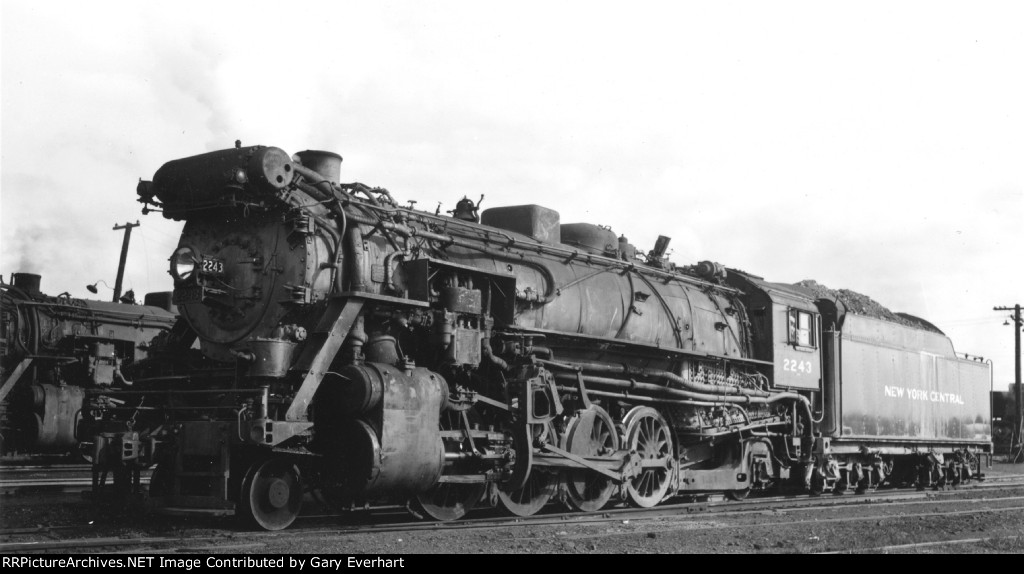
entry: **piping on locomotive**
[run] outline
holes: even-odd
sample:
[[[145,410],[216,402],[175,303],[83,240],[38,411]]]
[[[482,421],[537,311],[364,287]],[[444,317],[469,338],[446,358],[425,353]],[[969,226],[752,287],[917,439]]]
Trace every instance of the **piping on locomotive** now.
[[[80,447],[74,431],[89,392],[126,387],[131,384],[131,368],[135,362],[145,358],[152,341],[170,329],[175,320],[170,292],[146,294],[143,305],[72,298],[67,292],[54,297],[41,292],[41,275],[29,273],[13,273],[10,283],[0,282],[0,452],[7,454],[67,453]],[[81,452],[88,459],[92,452]]]
[[[382,499],[409,503],[412,512],[442,520],[457,519],[476,505],[500,505],[516,515],[531,515],[555,499],[583,511],[596,511],[615,499],[646,508],[678,494],[722,491],[738,499],[752,490],[789,486],[818,492],[873,488],[887,480],[913,480],[923,485],[966,478],[979,470],[977,455],[991,452],[987,408],[988,366],[958,360],[945,336],[849,315],[841,303],[709,262],[679,267],[666,259],[667,237],[646,255],[607,228],[584,223],[561,224],[559,213],[533,204],[487,209],[464,197],[450,216],[404,208],[385,189],[340,182],[340,155],[311,150],[291,156],[276,147],[238,147],[169,162],[137,188],[141,202],[186,225],[169,263],[182,318],[165,354],[176,358],[198,338],[205,364],[138,379],[132,392],[105,396],[120,401],[117,409],[92,408],[78,435],[92,438],[100,470],[139,469],[157,463],[149,495],[167,509],[241,514],[264,529],[285,528],[296,518],[306,491],[313,490],[349,509]],[[915,421],[869,421],[874,392],[886,388],[924,389],[957,397],[932,404]],[[896,359],[907,368],[863,382],[841,352],[862,355],[861,369]]]

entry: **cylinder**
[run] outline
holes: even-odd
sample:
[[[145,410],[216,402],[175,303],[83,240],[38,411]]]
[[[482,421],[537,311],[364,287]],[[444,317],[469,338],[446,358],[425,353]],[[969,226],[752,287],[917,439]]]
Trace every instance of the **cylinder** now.
[[[365,363],[361,365],[349,365],[328,374],[317,393],[316,413],[342,413],[346,415],[352,415],[369,412],[380,403],[384,388],[388,381],[392,379],[398,371],[386,365],[374,363]]]
[[[440,375],[425,368],[414,368],[406,372],[386,364],[364,363],[331,369],[318,390],[313,405],[313,418],[325,460],[337,460],[345,465],[338,469],[347,475],[350,486],[367,494],[374,492],[422,492],[435,484],[442,471],[444,454],[440,432],[440,412],[448,392],[448,385]]]

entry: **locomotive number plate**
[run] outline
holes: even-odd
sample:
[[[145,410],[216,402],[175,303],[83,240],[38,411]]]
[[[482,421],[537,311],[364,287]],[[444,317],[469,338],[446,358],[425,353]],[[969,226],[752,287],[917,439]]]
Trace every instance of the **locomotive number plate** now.
[[[203,257],[200,266],[200,273],[208,275],[223,275],[225,271],[224,261],[220,259]]]
[[[172,296],[172,303],[178,305],[202,302],[204,293],[204,290],[202,286],[188,286],[174,289]]]

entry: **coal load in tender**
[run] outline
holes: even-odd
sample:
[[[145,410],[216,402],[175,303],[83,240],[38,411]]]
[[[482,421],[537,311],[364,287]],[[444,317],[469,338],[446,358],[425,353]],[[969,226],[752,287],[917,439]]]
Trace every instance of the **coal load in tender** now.
[[[881,319],[916,328],[937,332],[942,332],[925,321],[903,314],[893,312],[868,296],[846,289],[832,289],[811,279],[806,279],[794,284],[822,298],[833,300],[837,299],[846,305],[848,311],[853,313]]]

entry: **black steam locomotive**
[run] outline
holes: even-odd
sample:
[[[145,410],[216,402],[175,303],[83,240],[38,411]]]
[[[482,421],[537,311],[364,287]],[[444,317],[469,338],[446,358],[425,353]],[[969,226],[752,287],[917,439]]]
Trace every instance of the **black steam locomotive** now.
[[[64,453],[79,448],[74,428],[81,417],[87,391],[125,387],[131,383],[130,366],[144,357],[152,340],[170,329],[177,315],[172,310],[170,293],[147,294],[143,305],[76,299],[65,293],[54,297],[40,292],[41,276],[28,273],[13,273],[10,284],[0,281],[0,452],[14,454]]]
[[[448,216],[401,207],[385,189],[340,182],[340,155],[312,150],[290,156],[276,147],[237,147],[169,162],[137,188],[142,203],[186,224],[169,264],[184,324],[165,350],[166,357],[183,356],[197,338],[206,364],[137,379],[131,392],[96,397],[78,435],[91,438],[102,467],[158,465],[149,494],[165,508],[241,514],[264,529],[285,528],[297,516],[305,492],[313,490],[349,509],[382,499],[410,503],[411,511],[440,520],[456,519],[477,505],[500,505],[516,515],[531,515],[553,500],[593,512],[616,500],[646,508],[680,494],[723,492],[736,499],[773,486],[819,492],[872,489],[883,483],[937,484],[964,480],[979,472],[978,456],[991,453],[988,365],[956,358],[950,340],[936,330],[858,315],[837,298],[822,298],[800,286],[779,284],[710,262],[678,267],[666,259],[667,237],[645,254],[607,228],[585,223],[561,224],[559,213],[533,204],[484,210],[465,197]]]

